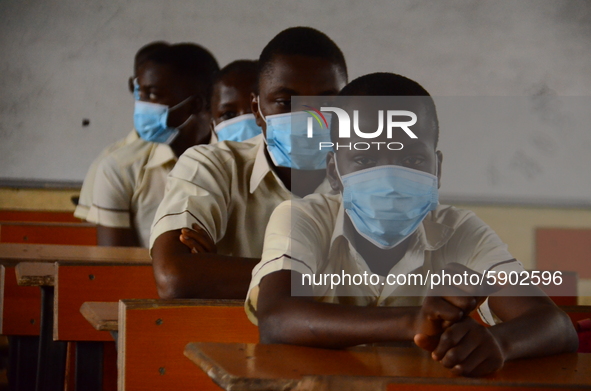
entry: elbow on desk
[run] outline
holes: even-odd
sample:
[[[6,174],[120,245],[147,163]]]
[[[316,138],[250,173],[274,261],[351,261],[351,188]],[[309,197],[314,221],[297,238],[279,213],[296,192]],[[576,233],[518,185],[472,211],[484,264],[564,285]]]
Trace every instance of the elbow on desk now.
[[[199,285],[194,277],[191,276],[181,269],[173,266],[159,267],[154,262],[154,273],[158,294],[161,299],[175,299],[200,298],[198,287]]]

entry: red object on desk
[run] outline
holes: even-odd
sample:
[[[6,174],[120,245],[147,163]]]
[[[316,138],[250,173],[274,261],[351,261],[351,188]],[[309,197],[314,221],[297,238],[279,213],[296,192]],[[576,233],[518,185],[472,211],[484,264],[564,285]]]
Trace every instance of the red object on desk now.
[[[579,340],[579,344],[578,353],[591,353],[591,319],[585,319],[577,322],[577,329]]]

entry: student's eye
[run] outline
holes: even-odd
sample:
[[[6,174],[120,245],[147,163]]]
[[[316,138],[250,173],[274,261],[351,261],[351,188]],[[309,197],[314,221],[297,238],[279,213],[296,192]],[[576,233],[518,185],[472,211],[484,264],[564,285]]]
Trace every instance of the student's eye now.
[[[221,121],[225,121],[235,117],[237,116],[237,113],[232,111],[226,111],[219,116],[219,118]]]
[[[355,156],[353,160],[357,165],[362,166],[364,167],[362,168],[368,168],[375,165],[376,163],[377,162],[373,159],[365,156]]]
[[[405,158],[403,162],[404,166],[410,167],[417,166],[421,165],[425,160],[425,159],[419,156],[412,156]]]
[[[274,102],[283,109],[287,110],[291,110],[291,100],[289,99],[278,99]]]
[[[154,101],[158,99],[158,97],[154,92],[150,92],[148,97],[150,101]]]

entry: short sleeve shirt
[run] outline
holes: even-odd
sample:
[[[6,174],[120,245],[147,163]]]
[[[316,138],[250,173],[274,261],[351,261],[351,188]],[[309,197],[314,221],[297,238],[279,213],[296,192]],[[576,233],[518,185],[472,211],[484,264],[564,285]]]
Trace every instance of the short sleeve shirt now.
[[[133,142],[114,151],[102,159],[97,169],[93,194],[93,204],[87,216],[88,221],[108,227],[119,228],[133,228],[137,233],[141,247],[148,247],[150,229],[156,210],[162,199],[166,182],[167,175],[174,166],[177,159],[170,146],[146,141],[140,138]]]
[[[232,256],[257,258],[261,256],[264,233],[268,220],[276,206],[292,197],[291,193],[272,169],[264,153],[265,144],[262,134],[243,142],[222,141],[214,145],[193,147],[183,154],[168,177],[164,198],[157,211],[151,235],[150,248],[158,236],[168,231],[189,227],[196,223],[206,230],[216,245],[219,254]],[[317,191],[327,188],[326,181]]]
[[[339,284],[332,287],[328,284],[312,285],[314,299],[323,302],[370,306],[417,306],[421,304],[428,287],[414,284],[401,285],[384,283],[384,277],[375,274],[351,244],[353,235],[351,226],[345,224],[344,212],[341,195],[313,194],[302,199],[287,201],[277,207],[270,219],[265,236],[263,254],[260,263],[254,268],[245,306],[247,314],[253,323],[257,324],[256,313],[259,283],[264,276],[280,270],[293,270],[299,273],[312,275],[335,274],[362,275],[366,273],[370,279],[375,275],[376,284]],[[472,212],[440,204],[435,211],[430,212],[410,238],[406,253],[388,272],[392,275],[402,275],[419,274],[423,276],[442,269],[448,264],[456,262],[482,274],[489,270],[524,271],[523,266],[515,260],[497,234]],[[480,312],[486,322],[493,325],[496,321],[485,303]]]
[[[92,201],[94,184],[97,169],[102,159],[114,151],[138,139],[139,137],[136,131],[132,130],[125,138],[117,141],[104,149],[91,164],[86,175],[80,192],[78,204],[74,212],[74,216],[81,219],[86,219],[89,211],[94,201]]]

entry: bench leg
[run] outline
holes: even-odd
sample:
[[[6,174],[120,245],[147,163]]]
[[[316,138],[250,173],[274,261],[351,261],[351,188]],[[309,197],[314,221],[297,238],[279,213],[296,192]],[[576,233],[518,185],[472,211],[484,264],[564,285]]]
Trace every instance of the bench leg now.
[[[9,336],[9,359],[7,375],[10,391],[34,391],[36,382],[36,374],[38,357],[39,337],[35,336]]]
[[[44,286],[41,289],[41,318],[40,327],[39,358],[37,370],[37,376],[36,391],[63,391],[64,387],[67,349],[67,342],[59,341],[53,341],[53,317],[54,287]]]
[[[75,386],[76,391],[102,391],[103,373],[103,354],[104,346],[103,342],[77,342],[76,347],[76,358],[75,371],[76,375]]]

